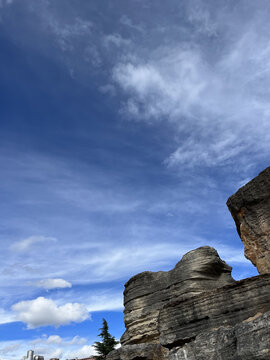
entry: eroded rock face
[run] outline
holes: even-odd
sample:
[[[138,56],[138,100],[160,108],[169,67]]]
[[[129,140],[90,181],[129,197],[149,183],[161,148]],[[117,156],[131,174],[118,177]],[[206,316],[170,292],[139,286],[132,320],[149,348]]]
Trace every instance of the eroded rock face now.
[[[224,326],[233,326],[248,319],[253,318],[270,310],[270,274],[264,275],[238,281],[233,284],[198,295],[189,299],[172,301],[167,304],[161,309],[159,319],[159,339],[162,346],[170,349],[197,339],[197,335],[205,333],[212,329]],[[269,339],[269,347],[270,345],[270,337]]]
[[[270,273],[239,281],[228,285],[185,298],[180,297],[170,301],[160,310],[157,322],[158,339],[157,343],[145,343],[129,345],[124,345],[119,349],[110,353],[106,360],[253,360],[257,359],[264,360],[270,360]]]
[[[221,260],[216,250],[206,246],[189,252],[178,262],[174,269],[168,272],[145,272],[137,275],[132,278],[126,283],[124,292],[125,318],[126,331],[121,340],[122,345],[144,343],[159,343],[158,317],[162,308],[169,302],[176,299],[187,299],[204,291],[214,289],[234,282],[231,276],[231,267]]]
[[[227,205],[235,221],[239,235],[240,236],[245,247],[245,255],[257,268],[260,274],[270,273],[270,167],[268,167],[255,178],[237,191],[237,192],[228,199]]]
[[[127,345],[120,348],[112,352],[107,356],[107,360],[167,360],[169,355],[169,350],[163,347],[158,344],[138,344],[136,345]]]
[[[195,340],[181,347],[177,347],[170,351],[169,356],[169,360],[257,360],[255,359],[265,360],[270,359],[270,347],[269,343],[270,335],[270,312],[263,314],[258,313],[258,315],[254,317],[233,326],[224,326],[204,332],[198,335]]]
[[[270,360],[270,274],[263,275],[243,280],[189,297],[180,297],[170,301],[160,310],[157,320],[158,338],[157,343],[145,343],[129,345],[124,345],[119,349],[108,354],[107,360],[253,360],[257,359],[264,360]]]

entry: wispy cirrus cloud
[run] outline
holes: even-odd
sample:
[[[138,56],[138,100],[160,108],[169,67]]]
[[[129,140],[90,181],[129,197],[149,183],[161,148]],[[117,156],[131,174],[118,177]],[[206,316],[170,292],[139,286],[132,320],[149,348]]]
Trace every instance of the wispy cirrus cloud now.
[[[42,45],[50,56],[60,58],[65,63],[73,77],[87,83],[92,73],[99,74],[102,82],[97,85],[101,92],[118,97],[122,116],[142,121],[150,122],[169,123],[175,129],[174,136],[170,140],[174,146],[174,150],[164,156],[164,163],[175,168],[183,167],[192,168],[205,166],[211,168],[218,166],[232,168],[236,158],[240,160],[241,172],[245,167],[254,166],[268,155],[270,107],[267,100],[270,80],[269,73],[269,60],[268,20],[264,13],[253,3],[240,1],[236,4],[229,0],[224,7],[216,7],[212,1],[207,3],[197,0],[192,5],[187,1],[179,2],[173,1],[172,6],[176,18],[171,18],[167,7],[160,3],[154,5],[144,4],[144,17],[138,17],[138,13],[123,7],[123,13],[112,12],[112,23],[108,18],[104,27],[93,18],[84,14],[98,11],[96,5],[83,6],[81,11],[71,6],[63,17],[61,7],[46,1],[36,2],[29,0],[23,8],[26,15],[32,14],[39,25],[36,29],[45,40]],[[51,42],[57,44],[56,49],[52,50],[50,46]],[[151,18],[158,18],[159,27]],[[268,8],[269,4],[263,0],[264,8]],[[76,53],[82,54],[79,60]]]
[[[268,40],[259,41],[260,35],[254,29],[254,33],[243,34],[239,41],[231,47],[228,45],[227,52],[213,63],[208,60],[199,45],[194,45],[190,48],[182,47],[176,44],[158,49],[151,58],[127,60],[117,65],[113,71],[113,79],[123,90],[127,97],[126,101],[122,109],[123,114],[138,120],[151,121],[171,121],[178,131],[180,147],[166,159],[169,165],[194,166],[202,165],[206,166],[227,165],[233,162],[235,158],[240,156],[248,162],[268,153],[269,133],[269,118],[270,108],[265,100],[265,94],[261,92],[262,84],[259,80],[263,75],[264,87],[270,80],[268,75],[267,54],[269,46]],[[249,54],[251,42],[256,50],[253,54]],[[182,134],[186,134],[185,140]]]
[[[263,0],[261,17],[252,1],[228,1],[220,6],[214,1],[171,1],[170,6],[164,1],[127,2],[121,0],[112,6],[105,6],[100,2],[68,1],[36,0],[26,0],[1,7],[1,27],[22,59],[31,58],[31,75],[39,79],[38,85],[45,87],[53,104],[53,115],[44,110],[43,118],[47,132],[37,148],[38,119],[31,119],[27,144],[1,142],[0,164],[5,205],[1,214],[2,245],[0,273],[1,301],[3,308],[0,312],[0,322],[24,321],[30,327],[62,324],[83,319],[87,312],[122,310],[122,285],[131,276],[140,271],[170,270],[184,253],[196,247],[209,244],[217,248],[222,258],[239,269],[236,274],[252,274],[251,266],[245,258],[231,218],[226,209],[226,198],[242,183],[254,175],[268,157],[269,131],[269,44],[267,11],[269,4]],[[36,339],[35,350],[49,357],[87,357],[92,347],[78,339],[62,337],[56,332]],[[59,66],[62,76],[72,80],[72,90],[67,89],[62,82],[56,83]],[[90,105],[72,100],[70,108],[67,101],[78,92],[80,98],[85,96]],[[52,70],[52,83],[46,81],[49,62]],[[18,129],[23,118],[30,114],[18,114]],[[71,304],[70,317],[66,317],[67,304]],[[39,67],[40,57],[45,64],[42,72]],[[119,107],[122,118],[119,122]],[[128,119],[138,123],[122,121]],[[84,306],[74,307],[74,303]]]
[[[0,354],[5,356],[5,355],[16,352],[20,347],[20,344],[18,343],[12,343],[14,344],[7,345],[1,348],[0,350]]]
[[[165,165],[191,168],[200,167],[232,166],[236,159],[241,159],[242,164],[241,168],[252,165],[269,154],[269,120],[270,108],[266,99],[270,82],[269,63],[269,40],[267,34],[267,19],[259,12],[250,12],[248,20],[241,13],[241,4],[233,8],[239,16],[233,28],[226,27],[227,20],[233,16],[229,2],[226,8],[213,10],[212,6],[197,0],[195,5],[186,7],[186,16],[185,30],[189,32],[175,40],[173,27],[164,25],[163,32],[172,39],[163,43],[162,38],[158,45],[149,52],[143,42],[128,53],[114,67],[112,73],[113,82],[119,86],[125,99],[121,110],[124,117],[150,122],[169,122],[177,132],[173,141],[177,149],[166,159]],[[218,43],[222,40],[223,48],[218,51]]]
[[[27,251],[37,244],[44,243],[56,242],[57,240],[56,238],[43,236],[41,235],[34,235],[29,237],[18,241],[13,243],[10,247],[11,250],[19,252],[23,252]]]

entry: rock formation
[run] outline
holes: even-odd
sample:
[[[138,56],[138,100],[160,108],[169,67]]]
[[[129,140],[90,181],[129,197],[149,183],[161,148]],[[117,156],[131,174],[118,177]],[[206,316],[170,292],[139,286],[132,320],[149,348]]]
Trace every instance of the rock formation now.
[[[227,200],[227,205],[235,221],[238,232],[245,247],[245,255],[257,268],[260,274],[270,273],[270,167],[268,167],[254,179],[241,188]]]
[[[133,277],[126,283],[124,292],[125,320],[125,325],[127,329],[121,340],[121,344],[152,343],[159,342],[158,318],[161,310],[170,300],[178,298],[182,299],[186,299],[207,290],[213,289],[234,282],[231,276],[231,270],[233,269],[220,259],[215,249],[208,247],[202,247],[185,254],[172,271],[166,272],[144,272]]]
[[[206,246],[189,252],[179,261],[173,270],[166,272],[144,272],[133,277],[125,284],[124,298],[126,331],[121,339],[121,348],[112,352],[107,356],[107,360],[253,360],[270,360],[270,272],[269,255],[270,213],[269,209],[270,199],[270,167],[228,199],[227,204],[235,220],[238,231],[246,247],[246,253],[264,274],[239,281],[234,281],[231,276],[231,267],[221,260],[215,249]]]

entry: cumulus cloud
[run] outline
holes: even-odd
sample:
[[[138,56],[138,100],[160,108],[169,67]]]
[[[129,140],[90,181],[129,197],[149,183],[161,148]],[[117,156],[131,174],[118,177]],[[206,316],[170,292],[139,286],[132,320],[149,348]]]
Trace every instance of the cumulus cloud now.
[[[57,239],[53,237],[39,236],[31,236],[29,237],[13,243],[10,247],[11,250],[19,252],[23,252],[27,251],[33,247],[35,245],[41,243],[46,243],[55,242],[58,240]]]
[[[72,322],[81,322],[89,318],[89,314],[88,311],[84,305],[77,303],[68,303],[59,307],[53,300],[42,297],[35,298],[37,299],[26,301],[22,301],[17,303],[12,306],[12,310],[16,313],[17,320],[21,321],[27,324],[28,328],[36,328],[42,326],[46,326],[51,325],[57,327],[61,325],[66,325]]]
[[[71,288],[72,286],[73,285],[69,282],[63,279],[59,278],[55,279],[47,279],[41,280],[35,283],[36,286],[39,287],[43,288],[47,290],[59,288]]]

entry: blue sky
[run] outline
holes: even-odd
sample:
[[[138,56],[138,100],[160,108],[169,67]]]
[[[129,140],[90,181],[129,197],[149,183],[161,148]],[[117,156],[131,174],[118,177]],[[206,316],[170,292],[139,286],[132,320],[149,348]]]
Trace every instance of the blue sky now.
[[[107,320],[112,333],[119,339],[124,330],[122,310],[123,285],[132,275],[145,270],[170,270],[185,252],[203,245],[215,246],[222,258],[232,266],[234,279],[257,275],[256,269],[243,257],[243,247],[226,206],[227,197],[269,165],[270,111],[269,100],[270,78],[269,1],[206,1],[92,0],[0,0],[0,118],[1,126],[0,139],[1,197],[0,220],[1,259],[0,264],[0,359],[21,358],[30,347],[47,358],[54,356],[64,358],[89,356],[104,316]]]

